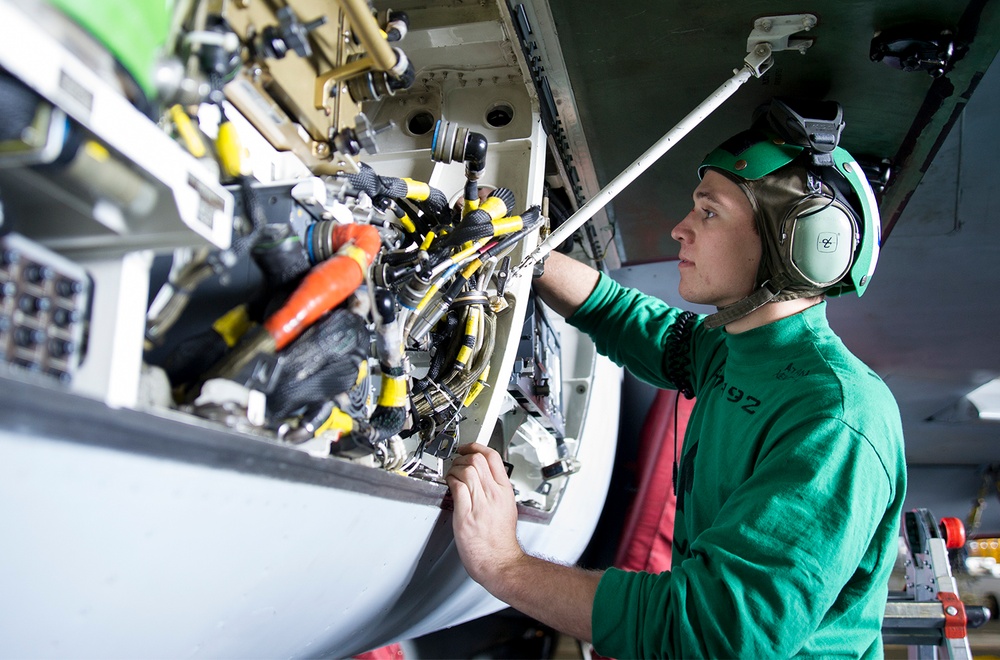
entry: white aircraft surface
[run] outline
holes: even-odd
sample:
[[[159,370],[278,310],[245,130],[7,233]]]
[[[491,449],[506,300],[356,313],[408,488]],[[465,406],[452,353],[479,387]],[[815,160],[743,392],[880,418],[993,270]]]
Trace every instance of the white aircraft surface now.
[[[977,498],[988,500],[969,532],[1000,537],[997,434],[998,203],[991,158],[1000,151],[995,109],[1000,93],[1000,7],[980,0],[952,5],[725,2],[703,6],[526,0],[368,2],[364,0],[171,0],[149,7],[112,0],[0,0],[0,376],[0,658],[349,657],[477,620],[506,607],[467,577],[455,550],[445,474],[457,445],[477,441],[497,448],[509,465],[519,507],[518,535],[527,551],[568,563],[617,544],[630,488],[627,465],[654,392],[594,351],[593,344],[531,295],[531,271],[550,249],[568,253],[626,283],[678,304],[671,226],[684,215],[700,158],[774,96],[838,100],[847,122],[843,140],[872,181],[882,218],[882,256],[869,294],[830,303],[831,322],[850,348],[887,381],[903,411],[912,506],[965,519]],[[985,578],[961,587],[995,612],[997,587]]]

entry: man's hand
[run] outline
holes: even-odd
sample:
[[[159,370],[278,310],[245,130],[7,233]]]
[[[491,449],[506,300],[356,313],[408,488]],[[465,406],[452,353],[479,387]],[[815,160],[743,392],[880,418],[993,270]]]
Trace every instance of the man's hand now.
[[[480,444],[471,443],[458,446],[458,453],[446,478],[454,502],[453,527],[460,556],[471,577],[488,589],[502,579],[504,572],[526,557],[516,538],[517,509],[512,486],[501,458],[495,450]]]

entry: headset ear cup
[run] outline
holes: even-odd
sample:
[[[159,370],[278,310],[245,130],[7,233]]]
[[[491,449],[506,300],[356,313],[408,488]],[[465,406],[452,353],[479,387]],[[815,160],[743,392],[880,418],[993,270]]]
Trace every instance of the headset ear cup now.
[[[787,249],[785,254],[788,259],[791,273],[801,278],[806,286],[825,287],[833,285],[846,275],[852,265],[855,247],[857,243],[857,226],[852,214],[838,202],[832,201],[819,209],[804,210],[801,206],[791,214],[791,224],[787,232]]]

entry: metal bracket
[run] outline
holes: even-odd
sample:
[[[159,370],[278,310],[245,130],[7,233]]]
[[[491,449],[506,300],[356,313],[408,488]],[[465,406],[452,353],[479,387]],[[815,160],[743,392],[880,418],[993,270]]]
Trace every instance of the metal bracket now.
[[[747,53],[754,53],[757,46],[763,43],[769,45],[772,52],[787,50],[797,50],[803,54],[813,43],[814,39],[793,39],[792,36],[800,32],[809,31],[819,23],[815,14],[792,14],[762,17],[755,20],[754,27],[747,40]]]
[[[760,78],[773,64],[772,50],[769,44],[765,42],[761,42],[756,45],[748,53],[744,61],[745,66],[756,78]]]

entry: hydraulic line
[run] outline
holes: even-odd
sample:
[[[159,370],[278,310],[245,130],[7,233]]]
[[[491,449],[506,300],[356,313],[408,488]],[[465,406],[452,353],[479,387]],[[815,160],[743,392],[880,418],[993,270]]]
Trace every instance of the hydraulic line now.
[[[380,360],[381,378],[381,388],[376,408],[369,422],[376,433],[375,442],[381,441],[399,433],[405,423],[408,398],[406,375],[404,369],[404,318],[395,313],[395,301],[386,290],[383,297],[388,304],[382,305],[381,318],[376,339],[376,349]]]
[[[147,350],[160,344],[186,308],[195,289],[209,277],[224,272],[239,260],[257,240],[259,232],[265,224],[264,215],[249,177],[241,176],[238,180],[247,228],[242,232],[234,232],[230,249],[222,251],[199,250],[178,266],[172,266],[167,281],[161,287],[148,309],[145,333],[145,346]],[[180,259],[182,253],[177,252],[174,259]]]
[[[477,239],[496,235],[498,227],[504,226],[503,221],[513,209],[514,200],[512,193],[508,196],[502,193],[510,193],[505,189],[499,189],[494,191],[480,204],[478,208],[466,214],[457,228],[440,241],[442,246],[458,246]]]
[[[279,423],[300,407],[330,400],[334,395],[349,391],[357,382],[361,363],[367,360],[370,338],[365,319],[346,308],[338,308],[302,334],[302,341],[295,342],[279,353],[281,360],[281,375],[276,387],[268,396],[267,405],[271,418]]]
[[[348,224],[333,227],[329,233],[329,245],[337,252],[309,272],[284,306],[265,321],[264,328],[273,339],[275,348],[280,350],[294,339],[318,318],[341,303],[362,284],[369,268],[381,246],[381,240],[376,228],[370,225]]]
[[[250,332],[246,338],[218,364],[210,370],[207,377],[227,377],[240,372],[260,354],[274,354],[287,346],[318,319],[345,301],[363,282],[370,266],[381,246],[381,240],[377,229],[371,225],[349,224],[324,228],[328,234],[321,243],[336,252],[323,262],[311,269],[281,308],[267,318],[262,327]]]
[[[496,322],[493,313],[484,305],[471,305],[467,307],[464,324],[465,330],[460,337],[448,332],[453,341],[449,348],[440,347],[428,375],[420,384],[420,391],[416,388],[412,399],[415,412],[421,418],[442,415],[450,409],[454,414],[445,416],[445,421],[460,411],[472,388],[488,367],[495,344]],[[470,353],[459,357],[467,343],[474,343]],[[447,363],[449,374],[438,381],[438,376]],[[475,337],[475,342],[468,342],[467,338],[470,334]],[[480,314],[471,312],[478,307]],[[454,317],[449,313],[449,319]]]
[[[419,314],[413,321],[407,334],[412,341],[420,343],[426,335],[437,323],[448,310],[453,302],[472,276],[483,264],[482,259],[476,258],[465,267],[455,278],[446,290],[442,294],[429,311],[418,309]]]
[[[211,327],[179,342],[170,352],[161,365],[167,375],[172,387],[183,393],[185,387],[200,376],[204,369],[204,364],[212,364],[223,358],[227,350],[231,349],[250,328],[252,324],[247,311],[247,305],[242,304],[232,309],[214,322]]]
[[[408,199],[417,202],[426,202],[430,210],[436,215],[448,206],[448,201],[443,192],[430,186],[426,183],[407,178],[401,178],[377,175],[371,166],[360,162],[360,172],[346,175],[348,182],[356,189],[365,193],[374,200],[381,197],[385,197],[393,200]]]

